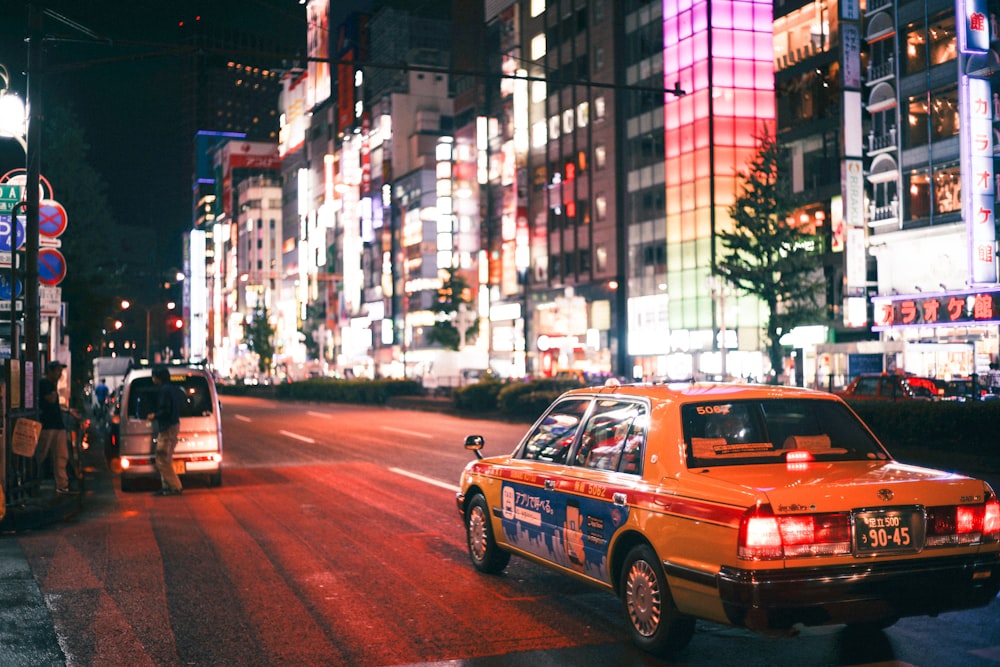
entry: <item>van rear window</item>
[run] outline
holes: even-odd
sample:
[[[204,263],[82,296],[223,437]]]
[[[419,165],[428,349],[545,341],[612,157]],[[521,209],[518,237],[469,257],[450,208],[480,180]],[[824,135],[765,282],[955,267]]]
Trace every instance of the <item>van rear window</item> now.
[[[174,375],[170,382],[181,387],[187,399],[181,406],[181,418],[189,417],[208,416],[213,413],[214,407],[207,378],[200,375],[192,375],[182,376]],[[135,419],[144,419],[157,408],[159,387],[155,385],[151,377],[136,378],[130,383],[128,401],[128,417]]]

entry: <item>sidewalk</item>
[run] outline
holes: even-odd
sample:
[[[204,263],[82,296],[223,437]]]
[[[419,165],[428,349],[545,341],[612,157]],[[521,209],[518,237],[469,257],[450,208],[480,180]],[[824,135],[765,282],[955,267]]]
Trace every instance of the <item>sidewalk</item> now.
[[[96,483],[107,477],[107,483],[99,486],[110,486],[110,473],[106,473],[106,467],[98,452],[85,452],[84,479],[71,482],[81,493],[67,496],[55,494],[52,482],[48,481],[42,487],[38,496],[19,505],[7,506],[5,518],[0,522],[0,665],[7,667],[65,667],[66,661],[49,610],[25,555],[18,541],[18,534],[41,529],[74,519],[84,508],[84,497],[88,498],[88,507],[96,497],[85,492],[88,488],[97,489]]]
[[[0,663],[6,667],[65,666],[65,657],[59,644],[50,614],[23,552],[15,536],[5,535],[0,538]]]

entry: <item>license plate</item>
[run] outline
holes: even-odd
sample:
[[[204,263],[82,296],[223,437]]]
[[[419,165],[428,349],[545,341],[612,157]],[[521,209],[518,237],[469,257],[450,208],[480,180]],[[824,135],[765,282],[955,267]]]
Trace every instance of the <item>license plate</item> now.
[[[856,512],[854,516],[856,552],[862,554],[913,552],[919,551],[924,545],[924,516],[922,511],[911,509],[887,509]]]
[[[179,475],[186,473],[186,465],[184,460],[178,460],[174,459],[172,462],[175,473]]]

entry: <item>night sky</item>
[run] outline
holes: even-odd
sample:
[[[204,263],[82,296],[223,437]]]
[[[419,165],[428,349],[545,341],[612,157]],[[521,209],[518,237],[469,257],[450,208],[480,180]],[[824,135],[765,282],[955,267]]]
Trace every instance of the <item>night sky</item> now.
[[[113,215],[120,224],[153,227],[171,266],[179,266],[181,233],[191,225],[191,175],[182,168],[191,152],[190,138],[181,137],[177,123],[176,76],[183,62],[176,49],[179,22],[196,20],[270,37],[297,50],[291,56],[304,54],[306,46],[305,7],[296,0],[168,0],[89,0],[51,1],[40,4],[82,27],[78,29],[50,15],[42,19],[45,37],[68,39],[46,40],[43,100],[47,104],[64,103],[73,109],[83,125],[90,148],[89,162],[105,179]],[[23,95],[25,86],[27,9],[22,3],[6,3],[0,23],[0,61],[11,72],[11,87]],[[0,141],[0,173],[23,165],[24,154],[14,141]],[[330,0],[336,14],[331,24],[335,26],[350,9],[369,9],[371,2]],[[45,174],[45,155],[43,150],[41,173]],[[58,183],[53,186],[58,200]]]

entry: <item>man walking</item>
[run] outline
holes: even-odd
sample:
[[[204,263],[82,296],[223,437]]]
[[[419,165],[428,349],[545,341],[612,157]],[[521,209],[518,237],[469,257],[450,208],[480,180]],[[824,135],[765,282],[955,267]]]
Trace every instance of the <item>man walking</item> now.
[[[64,363],[54,360],[48,363],[45,374],[40,381],[39,392],[41,397],[40,406],[40,420],[42,428],[35,454],[35,461],[40,464],[51,456],[56,493],[64,495],[76,493],[69,488],[67,469],[68,455],[67,431],[62,412],[58,391],[58,384],[65,367]]]
[[[180,495],[183,490],[179,479],[173,467],[173,456],[179,435],[181,402],[185,399],[182,390],[170,382],[170,372],[166,367],[158,366],[152,372],[153,383],[160,387],[157,411],[148,415],[148,419],[155,420],[154,431],[156,440],[155,461],[157,470],[160,474],[162,488],[155,494],[161,496]]]

